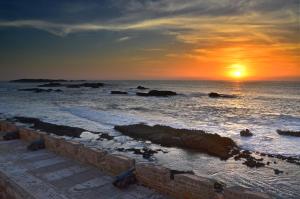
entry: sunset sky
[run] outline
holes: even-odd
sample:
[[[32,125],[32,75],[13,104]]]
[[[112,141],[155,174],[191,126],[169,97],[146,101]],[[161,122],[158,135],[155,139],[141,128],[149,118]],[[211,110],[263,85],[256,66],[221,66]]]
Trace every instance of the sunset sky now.
[[[194,79],[227,80],[239,79],[250,80],[300,80],[300,0],[100,0],[92,0],[0,0],[0,80],[23,78],[55,78],[78,79]]]

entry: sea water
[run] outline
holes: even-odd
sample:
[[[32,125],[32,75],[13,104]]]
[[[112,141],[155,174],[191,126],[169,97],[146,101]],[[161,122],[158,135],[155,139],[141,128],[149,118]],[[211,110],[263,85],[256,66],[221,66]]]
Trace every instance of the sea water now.
[[[36,117],[48,122],[85,128],[90,131],[105,132],[115,136],[114,140],[103,142],[97,140],[98,136],[90,133],[83,133],[79,140],[87,144],[109,149],[113,152],[119,147],[144,147],[161,148],[169,152],[155,154],[153,161],[174,169],[187,170],[193,170],[196,174],[203,175],[225,182],[227,186],[238,185],[260,191],[265,191],[278,198],[300,198],[300,166],[280,161],[276,164],[265,168],[251,169],[234,160],[222,161],[204,154],[173,148],[168,148],[146,142],[136,141],[113,130],[114,125],[134,124],[143,122],[150,125],[161,124],[178,128],[197,129],[204,130],[209,133],[215,133],[231,138],[243,149],[268,153],[300,157],[300,138],[280,135],[276,134],[277,129],[300,131],[300,82],[235,82],[213,81],[103,81],[106,86],[99,88],[60,88],[64,92],[37,93],[22,91],[18,91],[18,89],[37,87],[38,83],[20,83],[0,82],[0,113],[3,118],[18,116]],[[135,92],[148,92],[148,90],[136,90],[138,84],[151,89],[176,91],[179,95],[170,97],[146,97],[136,96]],[[207,93],[216,92],[226,94],[235,95],[237,98],[209,98]],[[238,132],[247,128],[255,134],[251,137],[241,137]],[[113,90],[126,91],[129,95],[113,95],[109,93]],[[273,168],[284,170],[284,174],[278,175],[274,174]]]

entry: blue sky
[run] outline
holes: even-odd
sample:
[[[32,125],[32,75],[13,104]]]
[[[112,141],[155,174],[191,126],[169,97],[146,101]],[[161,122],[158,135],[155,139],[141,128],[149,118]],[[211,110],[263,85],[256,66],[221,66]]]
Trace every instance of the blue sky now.
[[[48,77],[52,78],[89,79],[215,79],[211,77],[226,78],[221,75],[232,64],[245,64],[249,70],[249,76],[261,74],[274,63],[273,55],[280,58],[276,58],[277,68],[286,68],[281,76],[273,73],[270,78],[300,77],[299,62],[299,0],[167,0],[103,0],[99,1],[91,0],[47,0],[0,0],[0,64],[1,70],[0,79],[8,79],[26,77]],[[257,50],[263,51],[257,54]]]

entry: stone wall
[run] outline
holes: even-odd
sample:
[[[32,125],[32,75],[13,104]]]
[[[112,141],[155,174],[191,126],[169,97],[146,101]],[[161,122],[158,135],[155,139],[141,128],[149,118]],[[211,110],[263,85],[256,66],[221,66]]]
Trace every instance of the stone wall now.
[[[191,174],[175,174],[172,178],[170,169],[151,163],[136,163],[134,159],[122,155],[110,154],[106,151],[94,148],[87,147],[77,142],[72,141],[68,141],[61,137],[54,135],[50,135],[44,132],[37,131],[27,128],[19,127],[20,138],[23,140],[29,142],[40,138],[44,139],[46,148],[58,154],[81,162],[87,164],[92,165],[105,172],[111,175],[117,175],[131,168],[135,168],[135,172],[138,183],[153,189],[157,191],[179,199],[269,199],[271,197],[263,193],[252,192],[252,191],[239,187],[235,187],[225,188],[223,192],[217,193],[215,189],[215,181],[211,179],[198,176]],[[0,121],[0,131],[8,131],[17,130],[16,126],[5,121]]]

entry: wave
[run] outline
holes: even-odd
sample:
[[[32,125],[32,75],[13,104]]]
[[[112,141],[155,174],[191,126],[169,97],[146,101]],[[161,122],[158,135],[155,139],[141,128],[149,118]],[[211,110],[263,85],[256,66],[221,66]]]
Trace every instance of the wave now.
[[[106,111],[96,110],[86,107],[69,107],[65,108],[61,108],[62,111],[65,111],[72,114],[73,115],[92,121],[102,124],[111,126],[112,127],[116,125],[123,125],[136,123],[145,122],[142,118],[136,115],[128,113],[123,113],[120,111]]]

